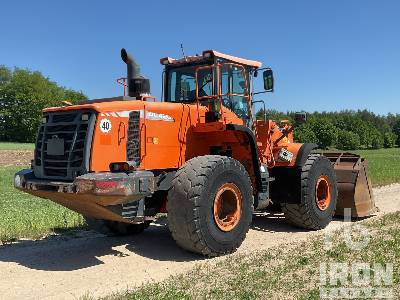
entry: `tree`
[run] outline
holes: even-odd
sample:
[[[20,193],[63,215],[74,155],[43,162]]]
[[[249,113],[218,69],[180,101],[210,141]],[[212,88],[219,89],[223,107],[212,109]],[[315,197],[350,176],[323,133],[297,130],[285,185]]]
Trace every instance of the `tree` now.
[[[393,127],[393,131],[394,133],[397,137],[397,145],[400,146],[400,118],[394,123]]]
[[[377,129],[373,128],[371,128],[369,140],[370,141],[369,148],[374,149],[378,149],[383,148],[384,144],[384,139],[382,135]]]
[[[336,146],[338,149],[347,150],[355,150],[360,148],[360,137],[355,133],[349,131],[343,130],[339,130],[338,133],[338,137]]]
[[[2,135],[0,136],[1,140],[23,142],[34,142],[37,130],[41,120],[41,110],[46,107],[62,105],[62,101],[67,100],[73,103],[87,98],[83,93],[61,87],[44,76],[39,72],[15,68],[13,71],[3,66],[0,69],[0,122]]]
[[[332,124],[332,122],[327,119],[326,119],[321,118],[317,120],[313,120],[310,125],[312,130],[317,138],[319,147],[323,149],[326,149],[331,146],[336,144],[337,136],[337,131],[336,127]]]
[[[387,148],[393,148],[395,146],[397,137],[396,134],[391,131],[387,131],[386,133],[385,131],[383,138],[384,136],[384,147]]]
[[[12,77],[12,75],[11,71],[7,67],[3,66],[0,65],[0,86],[5,83],[9,81]]]
[[[400,114],[389,114],[385,116],[377,115],[372,112],[365,110],[354,111],[350,110],[346,110],[338,112],[319,112],[307,113],[308,124],[300,124],[293,123],[295,113],[290,111],[285,114],[275,110],[267,110],[267,119],[277,120],[288,119],[296,126],[294,134],[295,140],[299,142],[315,142],[324,148],[335,145],[344,148],[373,148],[392,147],[397,143],[400,147]],[[348,142],[339,140],[344,137],[352,140]],[[262,118],[263,112],[259,111],[257,114],[258,118]],[[348,134],[349,131],[354,134]],[[337,139],[339,133],[339,139]]]
[[[295,128],[294,133],[294,138],[296,142],[303,143],[313,143],[317,144],[318,142],[318,140],[315,134],[312,129],[307,125],[305,124],[297,128]]]
[[[64,91],[65,97],[65,101],[68,101],[72,103],[72,104],[76,104],[80,101],[85,100],[87,100],[87,97],[81,91],[77,91],[70,89],[65,89]]]
[[[267,108],[266,113],[266,118],[270,120],[278,121],[278,122],[282,120],[287,120],[291,121],[293,120],[289,113],[285,114],[276,110],[268,110]],[[264,120],[264,109],[260,109],[256,114],[256,119],[259,120]]]

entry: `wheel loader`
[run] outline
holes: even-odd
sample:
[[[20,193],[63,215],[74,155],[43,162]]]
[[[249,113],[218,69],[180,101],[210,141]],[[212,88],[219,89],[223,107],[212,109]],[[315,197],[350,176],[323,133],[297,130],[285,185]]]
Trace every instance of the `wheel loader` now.
[[[166,57],[159,61],[164,67],[162,74],[162,97],[158,100],[150,94],[150,80],[141,74],[139,64],[122,48],[121,56],[127,67],[127,76],[118,80],[124,87],[124,96],[84,101],[77,104],[43,109],[42,122],[38,130],[32,166],[15,174],[14,187],[30,194],[53,201],[82,214],[89,225],[100,232],[112,234],[126,234],[139,233],[146,229],[159,213],[167,213],[169,229],[177,244],[187,250],[207,256],[217,256],[235,251],[242,243],[250,227],[254,210],[264,210],[271,206],[280,207],[287,221],[293,225],[312,230],[318,230],[327,226],[335,215],[342,215],[349,208],[353,217],[364,217],[374,213],[375,207],[366,159],[350,153],[318,153],[316,144],[300,144],[293,141],[293,125],[284,120],[257,120],[254,116],[255,106],[262,101],[254,99],[256,94],[274,91],[274,78],[271,68],[261,68],[261,62],[236,57],[211,50],[204,51],[201,55],[187,56],[177,59]],[[261,92],[254,91],[254,80],[260,80],[265,87]],[[306,117],[304,113],[296,113],[296,121],[304,121]]]

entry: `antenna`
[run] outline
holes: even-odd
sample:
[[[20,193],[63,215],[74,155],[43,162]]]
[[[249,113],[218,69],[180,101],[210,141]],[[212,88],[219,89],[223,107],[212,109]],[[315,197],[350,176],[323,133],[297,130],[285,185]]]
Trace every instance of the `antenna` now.
[[[186,62],[187,62],[187,58],[184,51],[183,44],[181,43],[180,45],[183,56],[184,57]]]

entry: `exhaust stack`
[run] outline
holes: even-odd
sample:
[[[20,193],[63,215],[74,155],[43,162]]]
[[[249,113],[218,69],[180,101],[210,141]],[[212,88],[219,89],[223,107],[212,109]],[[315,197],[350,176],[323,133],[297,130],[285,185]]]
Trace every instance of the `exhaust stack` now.
[[[121,57],[123,61],[127,64],[127,74],[128,92],[128,96],[137,98],[138,99],[143,98],[141,97],[150,94],[150,80],[141,75],[140,74],[140,66],[133,57],[129,54],[127,52],[123,47],[121,50]]]

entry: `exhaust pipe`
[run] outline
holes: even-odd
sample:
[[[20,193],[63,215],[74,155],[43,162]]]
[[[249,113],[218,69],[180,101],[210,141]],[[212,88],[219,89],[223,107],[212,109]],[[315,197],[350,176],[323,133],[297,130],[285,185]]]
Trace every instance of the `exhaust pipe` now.
[[[137,63],[135,59],[129,54],[127,52],[123,47],[121,50],[121,57],[123,61],[127,64],[127,77],[130,78],[134,78],[140,76],[140,67]]]
[[[140,99],[144,96],[150,94],[150,80],[146,78],[140,74],[140,66],[133,57],[129,54],[127,52],[123,47],[121,50],[121,56],[122,60],[126,63],[127,67],[127,74],[128,92],[128,96],[133,97]]]

